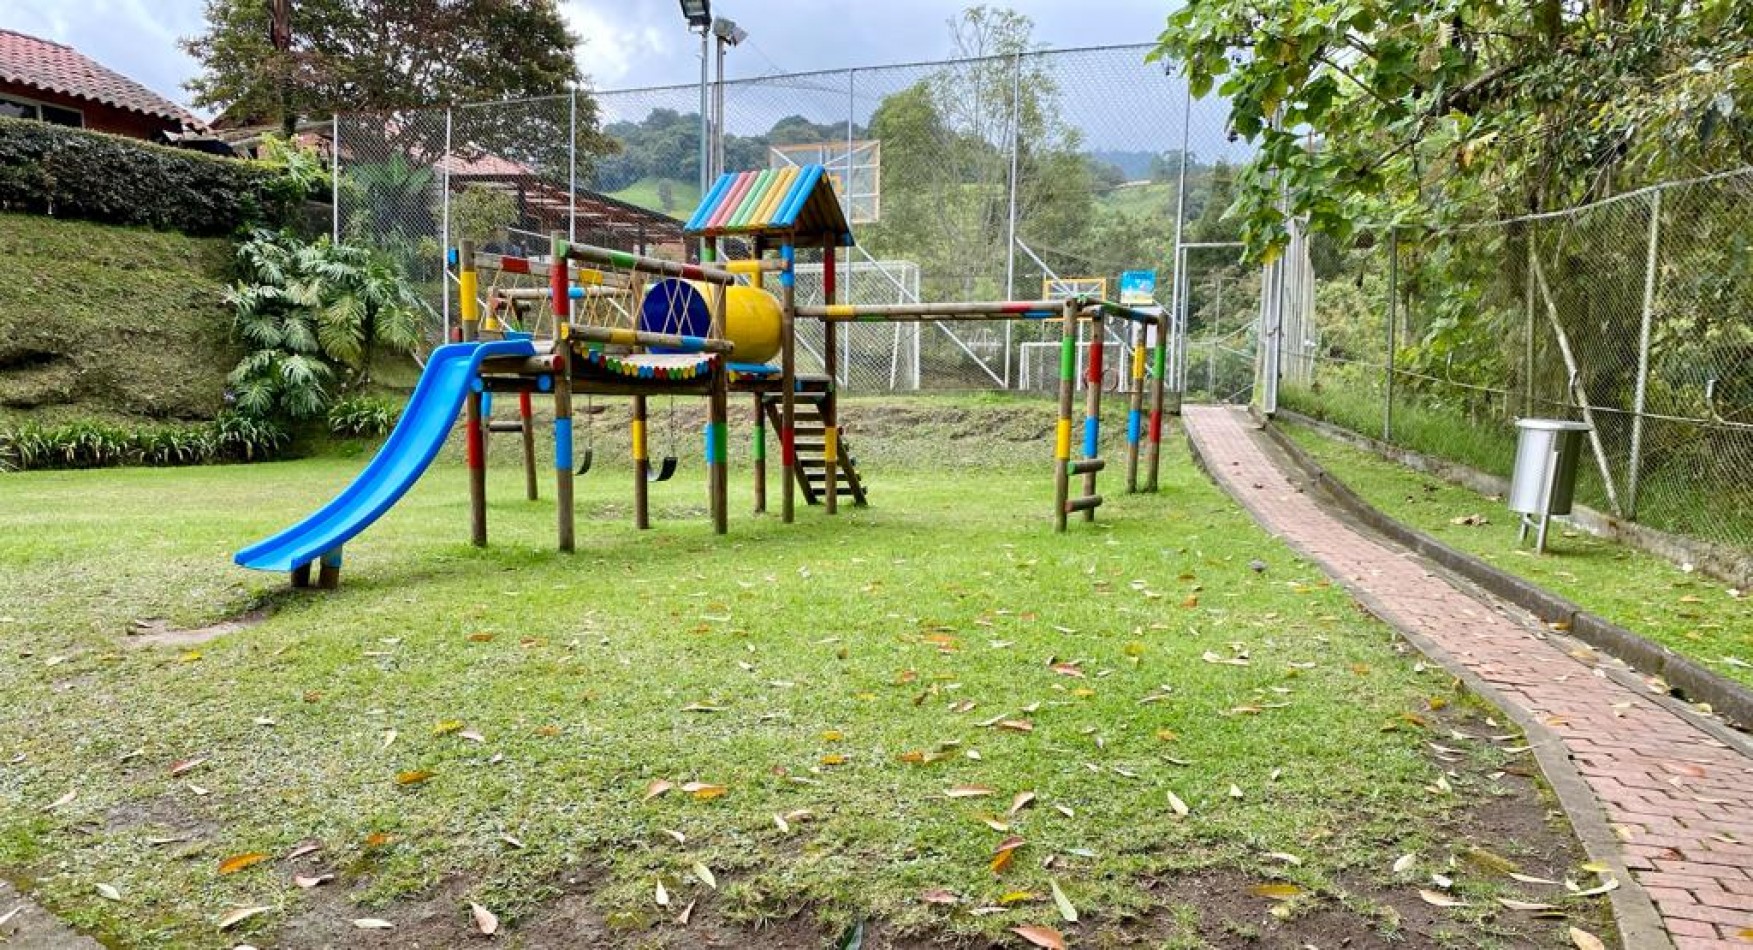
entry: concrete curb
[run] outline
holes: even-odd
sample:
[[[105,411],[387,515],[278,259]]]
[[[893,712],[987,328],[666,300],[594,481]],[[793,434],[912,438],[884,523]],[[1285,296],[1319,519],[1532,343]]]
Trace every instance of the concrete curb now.
[[[1707,703],[1725,722],[1743,729],[1753,728],[1753,691],[1628,630],[1587,611],[1576,604],[1397,521],[1375,508],[1308,456],[1299,445],[1270,423],[1262,427],[1275,444],[1306,476],[1352,516],[1379,533],[1457,573],[1496,596],[1527,610],[1548,624],[1563,624],[1568,634],[1645,673],[1658,675],[1687,701]]]
[[[1495,688],[1426,637],[1392,623],[1380,601],[1365,590],[1341,579],[1336,572],[1326,572],[1372,614],[1396,630],[1432,661],[1456,676],[1472,692],[1498,708],[1524,731],[1544,777],[1559,802],[1590,859],[1607,866],[1622,885],[1608,895],[1623,948],[1642,950],[1673,950],[1674,945],[1650,897],[1624,863],[1618,839],[1610,829],[1600,802],[1574,767],[1567,747],[1557,733],[1498,692]],[[1266,523],[1250,500],[1228,492],[1206,458],[1190,427],[1186,433],[1190,453],[1196,465],[1263,527]],[[1310,561],[1327,567],[1320,559],[1282,535],[1274,535]]]

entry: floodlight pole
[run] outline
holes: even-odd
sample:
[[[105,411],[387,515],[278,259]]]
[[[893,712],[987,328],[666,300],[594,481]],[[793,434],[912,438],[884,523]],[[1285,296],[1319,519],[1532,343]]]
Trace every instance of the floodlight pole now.
[[[700,54],[699,107],[700,112],[699,189],[703,201],[711,183],[710,175],[711,137],[708,95],[708,78],[710,27],[709,22],[699,26],[701,42]],[[712,259],[710,255],[711,242],[703,237],[700,241],[700,260],[704,262]]]

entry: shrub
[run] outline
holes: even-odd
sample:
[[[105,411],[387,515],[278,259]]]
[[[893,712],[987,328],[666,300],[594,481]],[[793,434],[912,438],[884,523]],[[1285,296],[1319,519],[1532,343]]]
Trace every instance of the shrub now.
[[[330,408],[327,418],[330,431],[335,436],[345,438],[376,438],[385,435],[395,425],[400,412],[396,407],[379,400],[363,397],[357,397],[340,401]]]
[[[262,460],[275,454],[290,439],[286,431],[273,423],[228,411],[210,422],[148,426],[135,429],[110,423],[80,422],[46,427],[32,423],[0,429],[0,470],[79,469],[129,465],[174,466]]]
[[[0,209],[45,214],[112,224],[175,230],[195,236],[226,235],[256,224],[281,225],[303,202],[308,184],[274,164],[221,158],[122,137],[25,120],[0,119]]]
[[[422,304],[394,264],[362,248],[331,243],[326,236],[308,244],[287,233],[258,230],[236,251],[242,279],[225,293],[234,310],[236,333],[250,350],[229,375],[240,409],[254,416],[305,419],[324,415],[333,398],[329,382],[362,383],[369,380],[369,357],[378,345],[410,351],[417,341],[417,310]]]

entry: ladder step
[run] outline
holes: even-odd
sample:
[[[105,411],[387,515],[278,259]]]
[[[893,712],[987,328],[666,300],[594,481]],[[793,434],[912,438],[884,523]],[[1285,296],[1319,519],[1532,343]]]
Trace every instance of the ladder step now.
[[[1106,462],[1100,458],[1088,458],[1072,461],[1068,467],[1069,474],[1077,475],[1103,471]]]
[[[522,423],[518,421],[502,420],[495,420],[490,422],[487,428],[490,433],[502,433],[521,432],[523,427]]]
[[[1091,510],[1101,505],[1103,500],[1100,494],[1069,499],[1065,507],[1067,513]]]

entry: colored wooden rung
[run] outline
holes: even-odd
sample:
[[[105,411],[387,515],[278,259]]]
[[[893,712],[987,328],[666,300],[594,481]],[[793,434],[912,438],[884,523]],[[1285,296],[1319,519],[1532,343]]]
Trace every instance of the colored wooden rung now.
[[[1098,458],[1086,458],[1070,462],[1068,468],[1069,474],[1075,475],[1099,472],[1105,468],[1105,460]]]
[[[488,427],[488,431],[494,433],[514,433],[521,432],[523,428],[523,424],[519,421],[507,420],[496,420],[489,423]]]
[[[1103,498],[1099,495],[1091,495],[1068,500],[1065,507],[1067,513],[1071,513],[1095,509],[1102,504]]]

